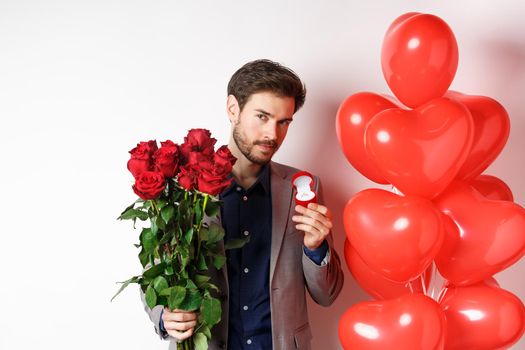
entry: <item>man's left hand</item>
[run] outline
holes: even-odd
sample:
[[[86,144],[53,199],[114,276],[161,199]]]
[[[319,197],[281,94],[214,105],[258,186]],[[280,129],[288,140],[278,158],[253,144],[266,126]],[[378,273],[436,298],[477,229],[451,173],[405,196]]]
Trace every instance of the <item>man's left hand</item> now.
[[[297,223],[296,228],[297,229],[305,232],[304,241],[305,247],[311,250],[318,248],[329,234],[332,227],[332,214],[328,208],[322,205],[315,203],[309,203],[307,208],[297,205],[295,207],[295,211],[302,215],[293,215],[292,220]]]

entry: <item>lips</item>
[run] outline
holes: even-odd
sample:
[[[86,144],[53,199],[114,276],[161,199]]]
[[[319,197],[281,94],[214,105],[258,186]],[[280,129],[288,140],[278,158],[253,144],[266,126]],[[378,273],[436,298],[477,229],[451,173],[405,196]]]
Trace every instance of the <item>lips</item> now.
[[[272,151],[277,148],[274,145],[258,143],[259,144],[255,144],[265,151]]]

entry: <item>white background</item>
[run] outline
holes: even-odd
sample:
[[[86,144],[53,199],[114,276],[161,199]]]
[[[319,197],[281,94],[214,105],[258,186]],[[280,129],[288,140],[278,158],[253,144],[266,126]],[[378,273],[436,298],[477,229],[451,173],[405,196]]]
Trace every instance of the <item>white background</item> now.
[[[229,127],[225,113],[226,85],[232,73],[245,62],[258,58],[271,58],[292,67],[304,80],[308,88],[307,102],[297,116],[285,142],[275,159],[321,175],[329,207],[335,212],[336,228],[334,232],[337,252],[342,256],[344,234],[340,217],[346,201],[361,188],[378,187],[355,171],[345,160],[335,138],[335,113],[340,102],[349,95],[362,90],[390,93],[380,70],[380,48],[385,30],[398,15],[411,11],[433,13],[444,19],[454,31],[460,48],[459,69],[451,88],[462,92],[490,96],[503,103],[511,116],[511,134],[505,150],[487,172],[503,179],[512,188],[517,204],[525,204],[525,170],[523,154],[525,147],[525,6],[523,1],[228,1],[132,1],[128,0],[52,1],[0,0],[0,110],[1,178],[0,182],[2,225],[0,229],[0,349],[167,349],[167,344],[158,340],[139,300],[138,289],[133,285],[110,304],[118,282],[141,271],[134,246],[140,233],[128,223],[114,220],[135,197],[131,190],[132,178],[126,169],[127,153],[138,141],[151,139],[180,141],[190,127],[207,127],[222,144],[227,142]],[[367,298],[350,276],[345,265],[346,283],[340,298],[329,310],[310,305],[315,349],[338,349],[337,321],[341,314],[356,302]],[[497,276],[500,285],[525,299],[525,264],[523,260]],[[513,349],[525,349],[523,340]]]

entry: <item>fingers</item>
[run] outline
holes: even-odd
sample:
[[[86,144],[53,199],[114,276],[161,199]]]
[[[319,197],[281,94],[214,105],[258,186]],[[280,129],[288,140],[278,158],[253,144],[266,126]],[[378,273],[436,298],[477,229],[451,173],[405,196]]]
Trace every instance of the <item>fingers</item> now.
[[[175,310],[171,311],[167,308],[164,308],[164,311],[162,317],[164,322],[169,321],[183,322],[186,321],[192,321],[197,319],[197,314],[194,312],[175,309]]]
[[[175,310],[171,311],[167,308],[165,308],[162,317],[165,329],[168,334],[178,340],[183,340],[188,338],[192,336],[195,328],[197,324],[197,315],[195,312],[191,312],[180,310]]]
[[[315,227],[319,231],[323,233],[327,230],[329,231],[333,226],[331,218],[332,215],[328,208],[318,204],[314,203],[310,203],[307,209],[306,207],[298,206],[294,207],[298,213],[302,214],[302,216],[298,215],[293,216],[292,219],[294,222],[309,225]]]
[[[314,203],[310,203],[307,208],[300,206],[296,206],[296,211],[303,215],[293,215],[292,220],[297,223],[296,228],[297,229],[305,232],[304,243],[305,246],[310,249],[315,249],[321,245],[326,237],[328,236],[332,227],[331,213],[327,207]]]
[[[317,212],[331,219],[332,218],[332,214],[330,210],[325,206],[322,205],[318,203],[309,203],[307,209],[303,206],[296,206],[296,210],[298,211],[302,210],[307,211],[309,210]]]
[[[175,330],[170,330],[166,329],[166,332],[172,337],[178,340],[178,341],[182,341],[189,338],[193,335],[194,328],[191,328],[184,332],[180,332]]]

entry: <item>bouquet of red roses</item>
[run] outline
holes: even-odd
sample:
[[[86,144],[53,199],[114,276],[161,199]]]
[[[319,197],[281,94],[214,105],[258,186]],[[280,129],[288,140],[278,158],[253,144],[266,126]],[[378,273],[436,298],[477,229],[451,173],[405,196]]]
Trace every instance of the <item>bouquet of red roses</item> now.
[[[212,266],[220,270],[226,262],[224,251],[218,246],[224,237],[224,229],[218,224],[207,224],[202,222],[205,216],[211,217],[217,215],[220,208],[220,202],[216,196],[232,183],[229,175],[236,160],[225,145],[214,151],[216,141],[207,129],[191,129],[180,146],[167,139],[158,149],[156,141],[141,142],[130,151],[131,157],[127,165],[135,180],[133,190],[140,198],[124,210],[118,219],[123,219],[149,221],[149,226],[142,229],[140,236],[140,243],[136,245],[140,250],[139,259],[144,269],[141,275],[135,276],[124,282],[117,295],[131,283],[139,284],[145,296],[146,304],[151,308],[157,305],[168,306],[171,310],[178,309],[199,312],[199,323],[192,338],[177,345],[179,349],[207,349],[208,341],[211,337],[211,328],[221,320],[221,302],[213,296],[219,289],[210,282],[209,270]],[[246,243],[241,241],[233,241],[226,244],[226,248],[234,248]]]

